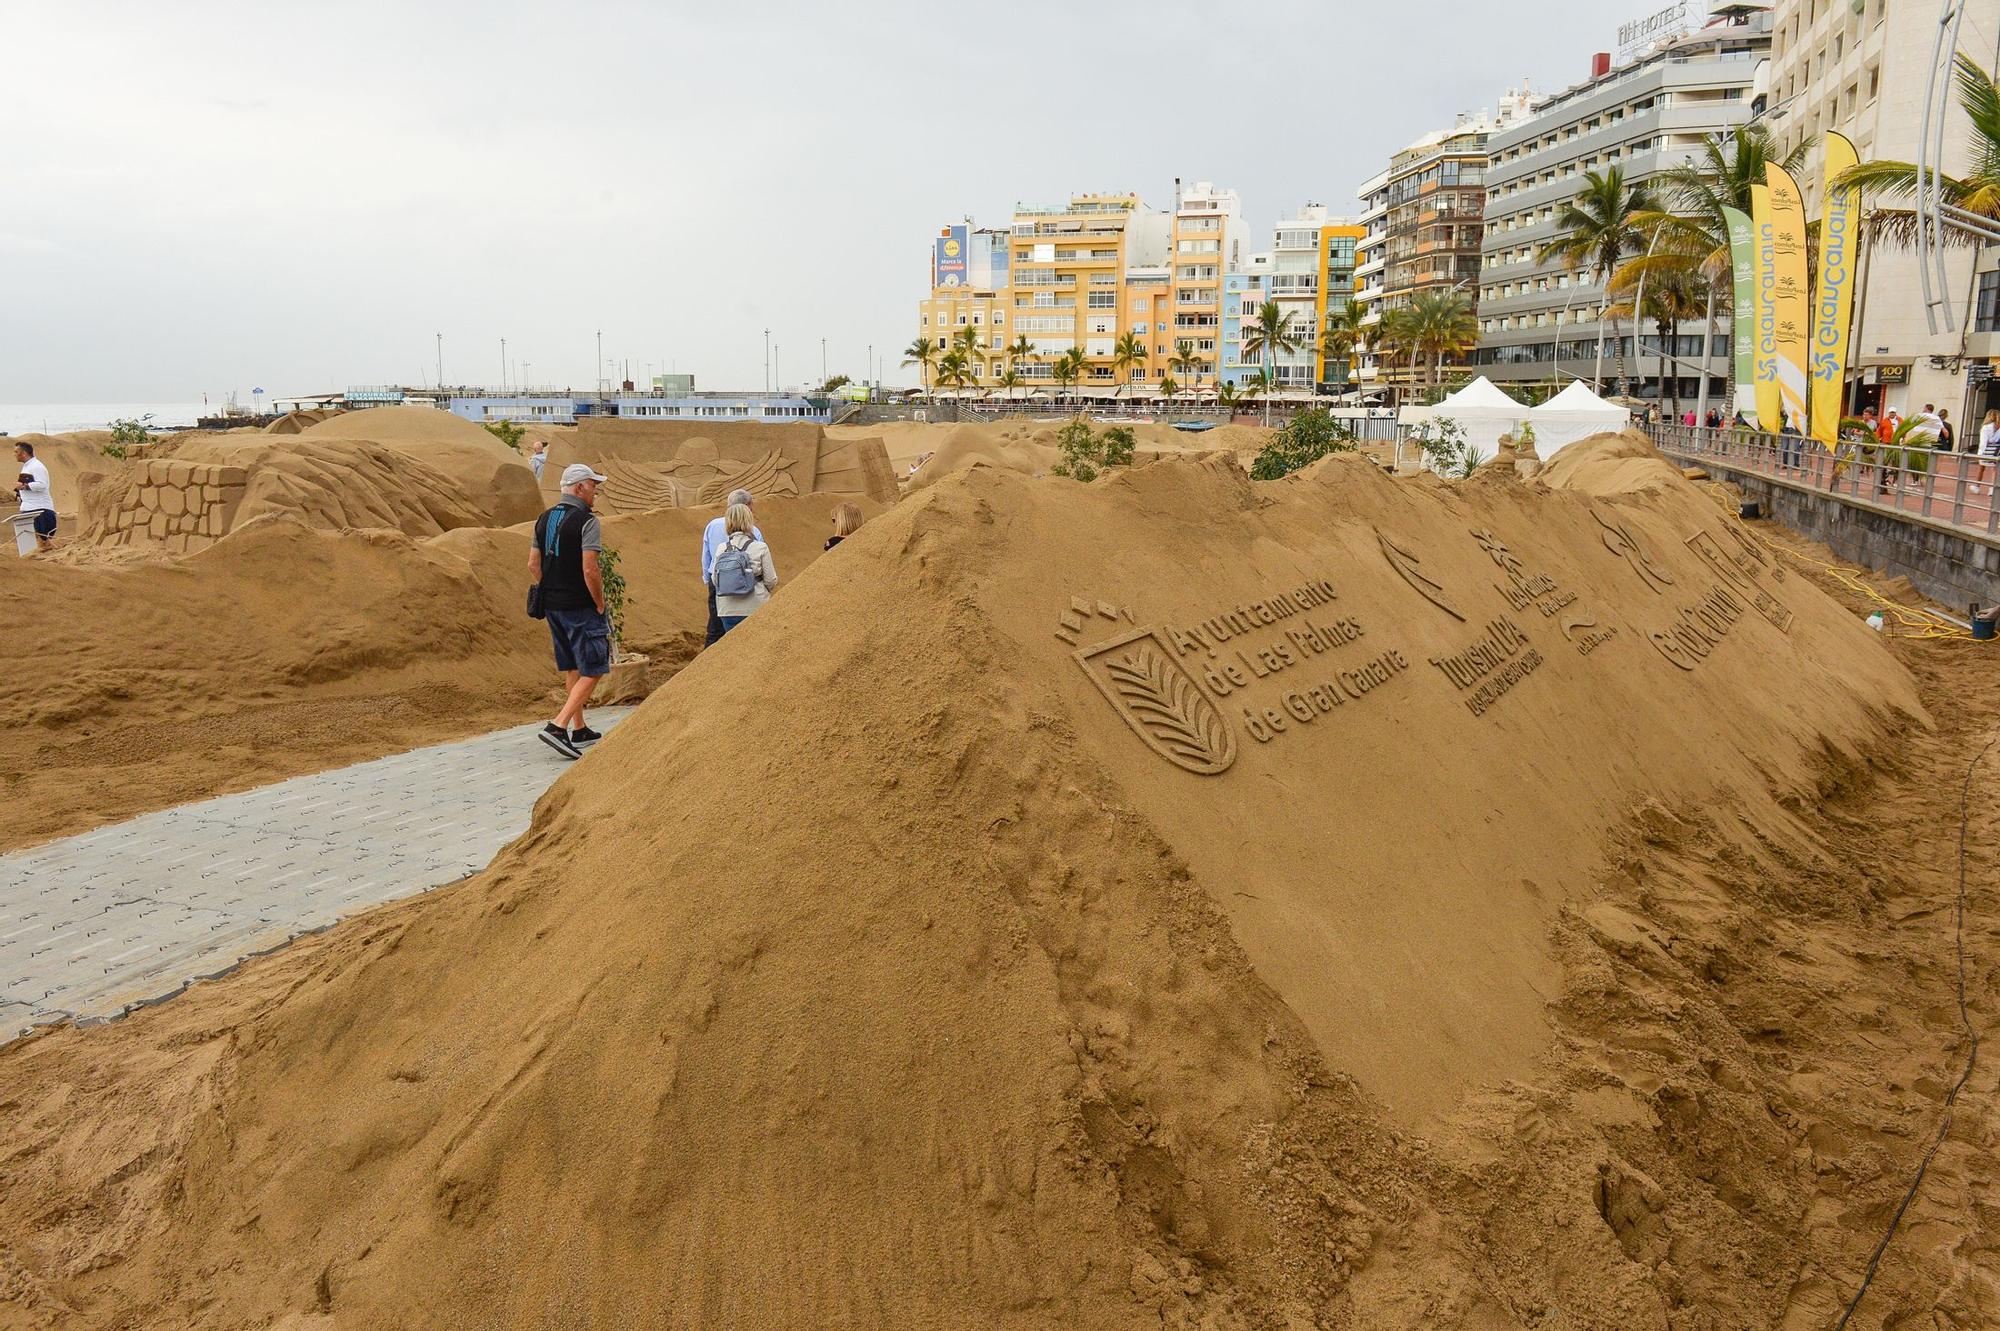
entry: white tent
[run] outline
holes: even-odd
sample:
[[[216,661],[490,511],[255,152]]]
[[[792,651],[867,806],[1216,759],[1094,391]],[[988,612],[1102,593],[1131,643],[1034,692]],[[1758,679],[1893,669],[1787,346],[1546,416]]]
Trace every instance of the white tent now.
[[[1602,432],[1623,430],[1630,424],[1630,410],[1603,400],[1580,380],[1575,380],[1559,394],[1528,413],[1535,431],[1537,453],[1546,460],[1569,444]]]
[[[1485,377],[1481,376],[1435,406],[1427,408],[1405,408],[1400,416],[1404,424],[1416,424],[1435,419],[1451,420],[1459,424],[1466,443],[1477,449],[1481,462],[1497,456],[1500,436],[1513,432],[1523,421],[1530,419],[1529,409],[1506,394]]]

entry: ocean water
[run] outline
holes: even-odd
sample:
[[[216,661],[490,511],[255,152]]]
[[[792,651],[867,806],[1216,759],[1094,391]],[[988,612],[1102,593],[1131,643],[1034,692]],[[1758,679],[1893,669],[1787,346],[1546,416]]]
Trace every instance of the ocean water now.
[[[31,433],[60,433],[79,430],[106,429],[114,419],[152,416],[154,428],[192,428],[197,418],[211,410],[198,403],[140,403],[82,404],[70,403],[20,404],[0,403],[0,433],[15,435]]]

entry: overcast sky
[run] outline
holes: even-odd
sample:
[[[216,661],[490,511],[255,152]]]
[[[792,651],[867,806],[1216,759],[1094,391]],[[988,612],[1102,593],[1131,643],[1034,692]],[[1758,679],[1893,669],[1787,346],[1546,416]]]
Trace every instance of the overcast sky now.
[[[1351,213],[1355,188],[1399,147],[1528,78],[1541,91],[1576,82],[1647,0],[1540,0],[1530,7],[1445,1],[1019,0],[984,5],[822,0],[484,0],[223,3],[219,0],[0,0],[0,403],[185,401],[263,386],[275,395],[434,377],[439,332],[447,383],[498,381],[501,338],[536,383],[593,383],[595,335],[639,377],[667,361],[706,388],[759,387],[768,325],[786,384],[829,370],[861,377],[871,341],[894,380],[927,283],[930,236],[962,215],[1001,225],[1016,201],[1053,202],[1072,192],[1127,188],[1164,207],[1175,176],[1234,186],[1261,229],[1308,199]]]

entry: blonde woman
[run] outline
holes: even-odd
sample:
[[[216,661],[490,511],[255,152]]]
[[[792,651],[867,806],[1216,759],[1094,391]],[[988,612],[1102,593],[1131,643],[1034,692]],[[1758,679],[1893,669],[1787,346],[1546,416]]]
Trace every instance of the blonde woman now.
[[[724,538],[711,559],[707,577],[715,593],[717,613],[724,635],[770,598],[770,593],[778,586],[779,578],[768,546],[755,532],[750,506],[734,503],[726,510]]]
[[[863,516],[858,506],[850,502],[843,502],[834,509],[832,515],[833,534],[825,543],[824,550],[830,550],[856,531],[863,521]]]
[[[1994,464],[2000,461],[2000,410],[1988,410],[1979,432],[1978,450],[1979,466],[1977,481],[1990,483],[1991,471]],[[1971,488],[1973,493],[1981,493],[1981,484],[1974,484]]]

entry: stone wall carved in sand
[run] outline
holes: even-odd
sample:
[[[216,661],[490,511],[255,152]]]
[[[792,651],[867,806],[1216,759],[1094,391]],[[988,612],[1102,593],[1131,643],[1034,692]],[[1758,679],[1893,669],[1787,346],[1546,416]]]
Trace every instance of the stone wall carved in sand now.
[[[610,479],[598,500],[598,507],[609,514],[665,507],[717,507],[733,489],[745,489],[759,497],[798,497],[815,493],[851,493],[889,504],[898,496],[884,443],[880,438],[832,439],[817,425],[807,423],[599,421],[580,422],[574,437],[552,443],[543,470],[543,494],[552,502],[563,468],[576,460],[590,463]]]
[[[246,492],[249,475],[243,467],[186,462],[167,458],[134,461],[126,484],[107,487],[102,503],[85,497],[87,534],[99,544],[120,545],[155,541],[174,553],[203,548],[228,531]]]

